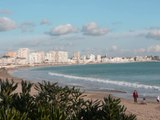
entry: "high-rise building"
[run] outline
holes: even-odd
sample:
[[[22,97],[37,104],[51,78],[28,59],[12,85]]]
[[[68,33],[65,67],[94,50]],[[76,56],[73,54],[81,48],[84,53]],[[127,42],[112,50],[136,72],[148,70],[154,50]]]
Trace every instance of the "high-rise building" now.
[[[96,57],[96,61],[99,62],[101,62],[101,55],[97,55]]]
[[[28,48],[20,48],[17,52],[17,57],[19,58],[23,58],[28,60],[29,59],[29,55],[30,51]]]
[[[68,61],[68,52],[64,51],[56,51],[56,54],[55,59],[57,63],[67,63]]]
[[[47,52],[45,57],[45,61],[49,63],[55,63],[56,61],[56,51],[49,51],[51,52]]]
[[[29,58],[29,63],[32,64],[40,64],[44,62],[45,58],[45,53],[43,52],[32,52],[34,53],[30,53]]]
[[[67,63],[68,61],[68,52],[64,51],[51,51],[47,53],[46,54],[45,61],[49,63]]]
[[[80,59],[80,52],[78,51],[79,52],[75,52],[73,58],[75,60],[79,61]]]

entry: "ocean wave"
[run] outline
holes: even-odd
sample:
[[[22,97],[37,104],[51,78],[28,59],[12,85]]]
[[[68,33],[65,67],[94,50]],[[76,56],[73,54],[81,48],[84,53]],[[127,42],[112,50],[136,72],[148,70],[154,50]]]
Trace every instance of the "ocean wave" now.
[[[107,84],[111,84],[116,85],[130,87],[137,88],[152,89],[160,91],[160,86],[154,86],[142,84],[137,83],[133,83],[121,81],[115,81],[107,79],[92,78],[90,77],[82,77],[70,75],[62,74],[58,73],[48,72],[49,75],[61,77],[73,79],[81,80],[94,82],[98,82]]]

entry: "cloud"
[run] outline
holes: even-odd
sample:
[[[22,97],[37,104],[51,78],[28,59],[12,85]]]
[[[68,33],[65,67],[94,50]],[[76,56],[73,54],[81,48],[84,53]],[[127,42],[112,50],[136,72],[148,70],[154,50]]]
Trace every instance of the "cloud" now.
[[[114,45],[112,46],[111,47],[111,51],[117,51],[118,49],[119,48],[115,45]]]
[[[19,27],[20,28],[22,32],[33,32],[34,30],[35,24],[32,22],[26,22],[22,23]]]
[[[16,27],[16,23],[12,20],[10,18],[4,17],[0,17],[0,32],[11,30],[15,29]]]
[[[146,37],[149,38],[160,40],[160,29],[153,29],[155,30],[151,30],[147,33]]]
[[[0,14],[10,15],[11,13],[11,11],[4,9],[5,10],[0,10]]]
[[[160,52],[160,45],[153,45],[146,48],[142,48],[136,49],[135,48],[134,53],[151,53],[149,52],[153,53]]]
[[[134,53],[145,53],[146,51],[146,49],[144,48],[138,48],[140,49],[136,49],[135,48]]]
[[[25,37],[22,36],[18,38],[18,39],[22,41],[19,41],[17,44],[16,42],[13,44],[11,44],[15,47],[14,48],[26,47],[34,50],[42,50],[46,51],[53,50],[66,50],[68,51],[74,48],[72,46],[75,44],[70,41],[61,41],[61,38],[63,37],[51,37],[47,35],[42,34],[44,35],[42,35],[28,36],[28,35]],[[15,38],[16,39],[17,41],[17,38]]]
[[[92,23],[89,23],[83,26],[82,31],[84,35],[98,36],[104,35],[108,33],[108,30],[105,28],[99,28],[95,22],[90,22]]]
[[[47,20],[49,19],[42,19],[40,23],[40,25],[49,25],[51,23]]]
[[[160,52],[160,45],[152,45],[154,46],[150,46],[147,50],[149,52]]]
[[[49,32],[47,33],[50,35],[55,36],[59,36],[64,35],[78,31],[75,29],[77,28],[75,28],[70,24],[66,24],[64,25],[60,25],[54,28]]]
[[[112,52],[121,53],[130,52],[130,50],[118,47],[117,45],[113,45],[109,48],[106,48],[106,50],[110,51],[108,52]]]

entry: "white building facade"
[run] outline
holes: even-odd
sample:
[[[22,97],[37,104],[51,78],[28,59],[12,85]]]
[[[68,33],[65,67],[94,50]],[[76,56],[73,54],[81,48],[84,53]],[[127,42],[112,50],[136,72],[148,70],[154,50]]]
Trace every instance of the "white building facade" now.
[[[54,63],[52,64],[56,63],[54,64],[64,63],[68,63],[68,52],[64,51],[49,51],[51,52],[47,52],[45,58],[45,62],[50,63]]]
[[[68,52],[64,51],[56,51],[56,54],[55,59],[56,63],[68,63]]]
[[[29,63],[32,64],[39,64],[44,63],[45,59],[45,53],[43,52],[32,52],[31,54],[30,52],[29,59]]]
[[[49,51],[51,52],[47,52],[45,58],[45,62],[50,63],[55,63],[56,61],[56,51]]]
[[[18,58],[22,58],[26,59],[27,62],[29,62],[29,58],[30,50],[27,48],[20,48],[19,50],[18,48],[17,55]]]

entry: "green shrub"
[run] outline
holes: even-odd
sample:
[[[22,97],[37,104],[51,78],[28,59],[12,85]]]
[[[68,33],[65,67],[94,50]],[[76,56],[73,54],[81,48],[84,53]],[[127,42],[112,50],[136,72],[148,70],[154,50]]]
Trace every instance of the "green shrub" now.
[[[21,113],[14,108],[9,108],[1,107],[0,110],[0,120],[31,120],[29,117],[28,119],[26,113],[21,114]]]
[[[37,83],[34,87],[38,92],[36,95],[30,95],[31,88],[33,87],[32,83],[26,81],[22,81],[21,84],[22,88],[22,92],[20,93],[13,93],[13,91],[17,88],[17,84],[12,81],[10,83],[7,79],[6,81],[0,81],[0,120],[136,120],[136,116],[131,114],[130,115],[126,115],[125,113],[126,109],[124,106],[120,105],[120,99],[116,99],[109,95],[109,96],[102,101],[98,100],[94,101],[89,100],[85,100],[84,97],[83,92],[82,92],[78,89],[74,87],[71,88],[67,86],[63,87],[57,85],[59,84],[44,81],[41,83]]]

